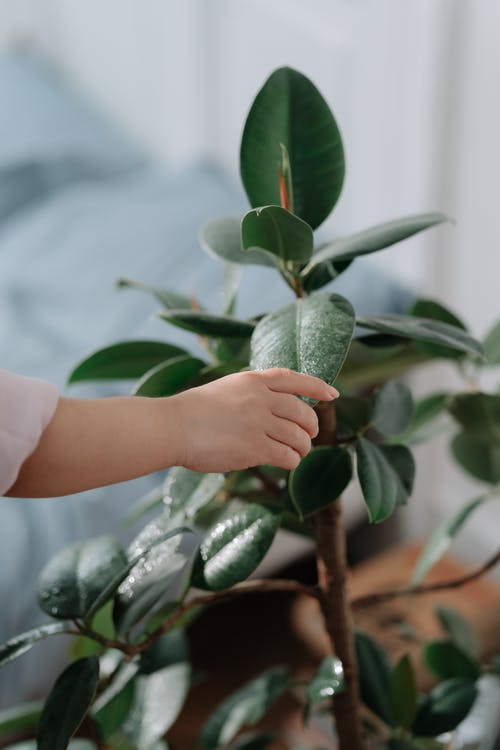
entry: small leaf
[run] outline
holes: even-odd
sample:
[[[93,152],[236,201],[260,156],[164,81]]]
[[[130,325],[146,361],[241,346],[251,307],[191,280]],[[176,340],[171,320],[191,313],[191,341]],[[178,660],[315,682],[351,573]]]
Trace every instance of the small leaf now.
[[[115,539],[108,536],[102,536],[74,544],[58,553],[43,569],[40,575],[38,585],[38,597],[41,608],[51,616],[60,619],[85,617],[90,608],[101,592],[115,577],[128,562],[124,551]]]
[[[484,341],[484,347],[486,355],[487,364],[493,365],[500,364],[500,319],[488,333]]]
[[[304,221],[289,211],[277,205],[269,205],[249,211],[243,218],[241,228],[243,249],[248,250],[264,250],[274,255],[284,264],[289,261],[299,263],[307,263],[313,251],[313,233],[311,227]]]
[[[204,750],[214,750],[229,743],[244,725],[253,726],[261,719],[270,707],[283,693],[288,685],[288,676],[285,670],[281,668],[274,668],[248,683],[221,703],[202,728],[201,737],[201,744]]]
[[[228,316],[221,316],[190,310],[170,310],[167,312],[158,313],[158,317],[178,327],[203,336],[226,337],[237,337],[246,338],[250,337],[254,329],[253,323]]]
[[[184,295],[140,282],[128,279],[120,279],[117,283],[117,288],[131,288],[139,291],[143,291],[153,296],[167,309],[193,309],[192,301]]]
[[[443,345],[449,348],[469,354],[475,357],[483,358],[484,354],[481,344],[459,328],[439,321],[406,315],[388,314],[388,315],[369,318],[357,318],[357,326],[371,330],[403,337],[418,341],[424,341]]]
[[[342,394],[342,398],[338,399],[335,403],[335,407],[337,422],[337,432],[342,440],[344,436],[348,437],[367,428],[371,421],[371,407],[370,402],[366,399],[359,397]]]
[[[276,267],[278,260],[269,253],[256,250],[247,251],[243,250],[241,240],[241,216],[212,220],[203,227],[200,234],[200,242],[203,249],[211,256],[231,263],[246,264],[254,264],[264,266]]]
[[[413,667],[409,655],[404,655],[393,669],[391,673],[390,684],[390,691],[391,713],[393,717],[394,726],[409,729],[411,726],[416,714],[418,706],[418,692]]]
[[[414,408],[412,395],[409,389],[405,384],[394,380],[385,383],[378,391],[374,400],[372,419],[373,426],[379,431],[385,435],[396,435],[402,432],[408,427],[411,422]]]
[[[435,606],[435,612],[442,626],[453,642],[474,661],[479,657],[479,642],[476,633],[469,623],[454,609],[440,605]]]
[[[196,577],[201,576],[201,580],[195,580],[194,585],[200,583],[212,590],[222,590],[244,580],[252,573],[268,551],[279,526],[279,516],[262,506],[255,504],[247,504],[234,514],[215,524],[205,537],[200,547]]]
[[[379,446],[361,437],[356,445],[358,475],[369,516],[370,522],[380,522],[390,516],[398,505],[405,504],[412,489],[415,470],[414,458],[405,446]]]
[[[235,310],[237,294],[240,286],[243,275],[243,269],[240,264],[226,262],[224,265],[223,283],[221,292],[222,300],[222,315],[233,315]]]
[[[435,393],[416,402],[411,422],[405,431],[396,437],[398,442],[409,445],[413,445],[425,442],[446,429],[442,424],[442,420],[436,425],[437,420],[442,416],[446,408],[449,397],[448,393]]]
[[[311,703],[319,702],[332,697],[345,689],[345,682],[342,662],[335,656],[328,656],[322,661],[320,666],[313,678],[307,686],[306,691],[307,700]]]
[[[69,385],[76,382],[115,379],[134,379],[140,377],[149,370],[164,361],[176,356],[188,354],[182,348],[162,342],[152,341],[126,341],[99,350],[88,356],[74,368],[68,379]]]
[[[144,374],[137,384],[134,390],[134,395],[138,396],[157,397],[163,397],[173,395],[185,386],[206,366],[205,362],[198,358],[193,357],[189,355],[182,355],[170,359],[159,364]]]
[[[426,696],[419,709],[412,727],[414,735],[433,737],[452,730],[467,716],[477,696],[477,689],[474,683],[464,679],[453,679],[440,683]]]
[[[62,622],[60,623],[52,623],[40,626],[15,637],[0,645],[0,668],[28,651],[40,640],[56,634],[65,632],[72,629],[72,624],[68,622]]]
[[[149,648],[141,653],[139,664],[140,675],[149,675],[168,666],[189,660],[188,644],[185,632],[180,629],[176,629],[156,639]]]
[[[173,467],[168,474],[164,486],[164,501],[167,512],[171,516],[181,511],[187,519],[194,519],[199,510],[207,505],[222,487],[225,481],[225,476],[221,473],[205,473],[193,471],[182,467]]]
[[[467,392],[458,394],[452,397],[448,404],[448,410],[468,435],[482,441],[500,442],[500,395],[477,392],[471,393]]]
[[[80,725],[88,710],[93,700],[97,686],[99,675],[99,660],[95,657],[91,657],[71,663],[63,672],[57,680],[45,704],[38,726],[37,750],[66,750],[71,738]]]
[[[104,704],[100,699],[99,710],[93,713],[93,718],[99,728],[99,732],[103,741],[107,742],[115,733],[119,731],[126,720],[131,710],[134,701],[135,689],[135,685],[132,678],[117,692],[109,696],[109,700],[105,700]],[[107,697],[103,695],[99,698]]]
[[[289,492],[294,506],[301,519],[325,507],[338,498],[352,479],[352,464],[350,454],[346,449],[334,446],[320,446],[312,449],[302,460],[296,469],[291,472],[289,478]]]
[[[437,641],[427,644],[423,652],[424,662],[431,672],[441,679],[444,680],[455,678],[461,678],[474,681],[478,678],[480,673],[478,665],[464,652],[455,644],[449,640]]]
[[[439,303],[433,300],[425,299],[418,299],[411,309],[409,314],[422,318],[430,319],[442,322],[456,327],[464,331],[467,331],[466,327],[456,315]],[[442,346],[430,343],[424,343],[420,342],[418,345],[420,349],[431,357],[436,357],[452,359],[457,359],[464,356],[462,352],[458,352]]]
[[[43,701],[35,701],[33,702],[25,703],[14,707],[5,709],[0,711],[0,736],[14,735],[34,728],[37,724],[43,708]]]
[[[412,577],[413,584],[420,582],[425,577],[428,572],[441,558],[450,547],[454,538],[462,528],[471,514],[487,500],[490,496],[482,496],[465,504],[456,514],[439,525],[425,546],[416,564]]]
[[[497,485],[500,481],[500,444],[477,438],[465,432],[462,432],[454,437],[451,444],[451,450],[456,461],[471,475],[491,485]]]
[[[359,667],[358,675],[361,697],[366,706],[390,726],[393,721],[390,699],[391,681],[391,669],[384,651],[370,636],[360,631],[356,631],[355,636],[356,655]]]

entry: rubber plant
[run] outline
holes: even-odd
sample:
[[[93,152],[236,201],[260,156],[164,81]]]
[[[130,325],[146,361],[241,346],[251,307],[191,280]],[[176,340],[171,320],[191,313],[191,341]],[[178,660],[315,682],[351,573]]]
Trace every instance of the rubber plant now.
[[[192,616],[217,601],[250,591],[296,591],[318,599],[333,649],[302,690],[305,722],[326,709],[332,712],[340,750],[432,748],[467,715],[475,699],[477,679],[485,672],[464,621],[444,609],[440,615],[447,638],[424,646],[423,659],[438,681],[427,694],[418,693],[412,661],[407,655],[394,665],[373,638],[353,628],[353,611],[358,606],[433,587],[419,582],[444,552],[471,514],[497,491],[500,480],[500,395],[481,392],[478,379],[484,366],[500,364],[500,323],[489,333],[484,347],[471,337],[460,320],[434,300],[418,300],[408,314],[357,318],[351,303],[328,286],[356,260],[447,221],[439,212],[406,217],[315,246],[314,232],[333,211],[343,187],[345,167],[341,134],[326,101],[310,80],[292,68],[275,70],[259,91],[246,120],[241,141],[241,177],[251,207],[244,216],[214,219],[201,229],[201,247],[225,265],[225,303],[222,312],[205,311],[180,294],[129,280],[120,284],[150,292],[162,307],[159,316],[167,323],[197,334],[207,354],[203,359],[164,341],[124,341],[91,354],[74,369],[69,381],[135,379],[134,393],[151,397],[164,396],[244,368],[283,367],[315,375],[340,388],[342,396],[335,404],[316,404],[320,429],[313,449],[291,473],[266,466],[225,474],[198,474],[177,466],[169,472],[164,485],[136,506],[134,520],[157,508],[159,512],[125,549],[109,536],[74,544],[49,561],[40,576],[39,603],[51,622],[14,638],[0,648],[0,663],[7,664],[46,637],[69,633],[78,636],[75,659],[59,677],[45,703],[25,705],[0,714],[0,731],[3,737],[37,726],[37,742],[21,746],[55,750],[86,748],[145,750],[167,748],[165,737],[180,711],[190,687],[191,673],[185,634]],[[485,484],[485,492],[436,530],[417,565],[414,582],[404,591],[376,592],[360,601],[349,601],[346,586],[345,534],[341,496],[351,482],[358,482],[371,523],[381,523],[409,500],[416,468],[410,448],[444,429],[452,431],[452,453],[464,469]],[[277,665],[228,697],[203,726],[198,743],[203,750],[271,748],[277,736],[251,729],[287,689],[299,690],[284,665]],[[315,588],[290,580],[246,580],[264,558],[280,526],[315,537],[318,578]],[[287,306],[243,320],[234,315],[237,290],[245,264],[262,265],[291,290]],[[407,385],[395,379],[408,370],[439,358],[452,359],[466,380],[463,393],[434,392],[415,403]],[[182,539],[195,528],[203,534],[194,554],[183,552]],[[71,739],[84,719],[86,741]],[[478,575],[496,562],[498,555],[468,577]],[[304,744],[281,739],[295,750]]]

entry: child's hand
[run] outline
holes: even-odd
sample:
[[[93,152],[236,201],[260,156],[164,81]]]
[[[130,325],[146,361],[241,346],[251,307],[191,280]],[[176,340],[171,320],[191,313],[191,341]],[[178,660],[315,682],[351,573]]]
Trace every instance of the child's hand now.
[[[338,391],[318,378],[284,369],[275,368],[263,371],[250,371],[233,374],[173,396],[169,400],[175,403],[179,429],[180,465],[197,471],[210,472],[235,470],[266,464],[292,470],[311,449],[311,439],[318,434],[318,420],[314,410],[294,394],[325,401],[339,396]]]

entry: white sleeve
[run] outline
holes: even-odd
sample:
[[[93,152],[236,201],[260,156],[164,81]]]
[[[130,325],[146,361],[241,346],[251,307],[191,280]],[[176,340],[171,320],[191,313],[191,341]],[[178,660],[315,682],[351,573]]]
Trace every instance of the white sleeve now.
[[[54,415],[59,397],[57,388],[50,383],[25,377],[0,369],[0,496],[3,496],[15,481],[23,463],[34,451],[44,430]]]

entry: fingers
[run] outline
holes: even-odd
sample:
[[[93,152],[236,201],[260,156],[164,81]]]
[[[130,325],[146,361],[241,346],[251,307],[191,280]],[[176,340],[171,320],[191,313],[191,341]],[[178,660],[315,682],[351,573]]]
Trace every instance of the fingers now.
[[[272,413],[276,416],[296,423],[313,438],[318,434],[318,418],[315,411],[304,402],[293,395],[281,393],[273,393],[270,407]]]
[[[267,458],[266,463],[273,466],[288,470],[293,470],[298,466],[301,460],[301,455],[290,446],[268,437],[265,449]]]
[[[311,438],[309,434],[295,423],[287,419],[275,418],[266,431],[268,436],[274,440],[287,445],[303,457],[311,450]]]
[[[271,390],[286,393],[300,395],[319,400],[331,400],[339,396],[339,392],[319,378],[309,375],[292,371],[285,368],[270,368],[259,373]]]

